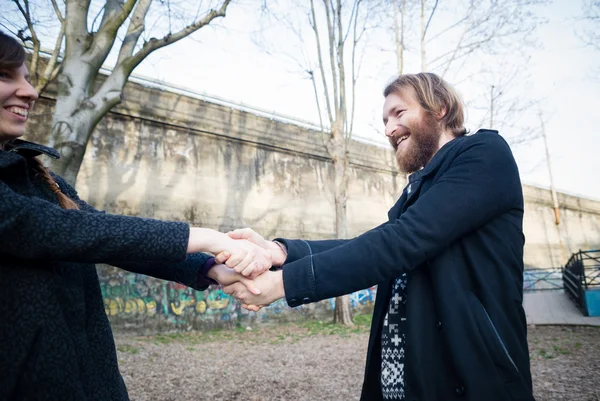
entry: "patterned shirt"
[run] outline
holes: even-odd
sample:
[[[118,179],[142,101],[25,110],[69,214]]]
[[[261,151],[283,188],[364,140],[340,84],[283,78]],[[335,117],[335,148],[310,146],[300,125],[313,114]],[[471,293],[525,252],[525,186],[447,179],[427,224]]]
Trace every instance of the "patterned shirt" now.
[[[381,353],[381,388],[384,400],[405,400],[404,369],[406,334],[406,300],[407,274],[405,273],[394,281],[388,312],[386,314],[382,330]]]

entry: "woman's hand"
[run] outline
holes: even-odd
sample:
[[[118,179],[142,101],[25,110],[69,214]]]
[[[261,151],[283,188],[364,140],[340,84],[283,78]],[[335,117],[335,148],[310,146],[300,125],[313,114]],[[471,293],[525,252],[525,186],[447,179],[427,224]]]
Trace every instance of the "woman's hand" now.
[[[188,244],[188,253],[205,252],[209,252],[216,255],[220,253],[217,263],[221,263],[225,262],[226,266],[247,277],[250,276],[255,277],[269,269],[272,265],[270,251],[263,248],[247,240],[235,240],[224,234],[214,230],[203,228],[191,228]]]
[[[284,264],[287,257],[287,251],[283,245],[275,242],[266,240],[256,232],[250,228],[244,228],[232,231],[227,234],[230,238],[237,240],[246,240],[270,252],[271,256],[272,265],[280,267]],[[224,263],[229,256],[225,254],[218,254],[215,259],[219,263]]]
[[[245,277],[242,275],[229,268],[223,264],[217,264],[210,269],[208,273],[208,277],[216,281],[223,287],[229,286],[235,283],[239,283],[245,287],[247,291],[255,295],[259,295],[261,292],[256,286],[253,280]]]

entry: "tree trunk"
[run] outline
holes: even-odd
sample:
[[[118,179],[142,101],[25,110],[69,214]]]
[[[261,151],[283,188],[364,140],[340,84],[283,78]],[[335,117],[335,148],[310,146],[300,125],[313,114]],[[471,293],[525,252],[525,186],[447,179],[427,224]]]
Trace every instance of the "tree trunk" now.
[[[76,106],[76,101],[71,98],[61,98],[59,97],[56,102],[49,145],[53,147],[61,154],[61,158],[57,160],[53,160],[50,165],[51,170],[62,177],[72,185],[75,185],[76,179],[85,154],[86,145],[96,124],[92,122],[92,118],[91,113],[81,110],[82,106]]]
[[[425,38],[426,32],[425,9],[425,0],[421,0],[421,72],[425,72],[427,68],[426,51],[426,43]]]
[[[108,111],[115,105],[119,103],[123,87],[126,81],[126,77],[116,76],[114,72],[110,79],[115,80],[114,90],[101,96],[91,96],[91,82],[95,81],[95,73],[82,57],[75,61],[65,59],[63,63],[63,71],[59,76],[57,96],[48,145],[54,148],[61,154],[61,158],[50,163],[51,170],[65,179],[69,183],[74,186],[85,154],[87,144],[97,124]]]
[[[398,0],[394,0],[394,26],[396,46],[397,63],[398,71],[398,75],[402,75],[403,71],[404,57],[404,25],[405,3],[406,0],[402,0],[402,7],[400,11],[398,8]],[[400,24],[398,18],[398,14],[400,14]]]
[[[347,238],[347,208],[348,186],[348,161],[347,146],[342,127],[338,124],[334,124],[332,136],[328,144],[328,150],[333,160],[334,174],[334,191],[336,235],[337,238]],[[335,298],[334,323],[349,326],[353,326],[349,294]]]

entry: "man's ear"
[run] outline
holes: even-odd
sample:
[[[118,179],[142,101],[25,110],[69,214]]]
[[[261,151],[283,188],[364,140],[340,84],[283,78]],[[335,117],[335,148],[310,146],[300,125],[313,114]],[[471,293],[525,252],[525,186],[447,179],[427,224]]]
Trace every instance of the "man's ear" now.
[[[435,116],[438,121],[440,121],[444,118],[447,113],[447,110],[444,106],[439,112],[435,113]]]

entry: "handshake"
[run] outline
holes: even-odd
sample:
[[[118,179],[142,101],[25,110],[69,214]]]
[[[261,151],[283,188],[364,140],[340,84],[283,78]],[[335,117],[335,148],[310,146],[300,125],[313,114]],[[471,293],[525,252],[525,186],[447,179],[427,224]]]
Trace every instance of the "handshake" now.
[[[269,271],[272,266],[282,266],[287,258],[287,253],[283,245],[265,239],[250,228],[239,229],[225,234],[213,230],[202,228],[191,228],[188,246],[188,253],[201,252],[209,252],[215,254],[215,264],[208,272],[207,276],[220,284],[224,292],[239,300],[244,308],[255,312],[277,300],[285,296],[283,284],[282,271]]]

